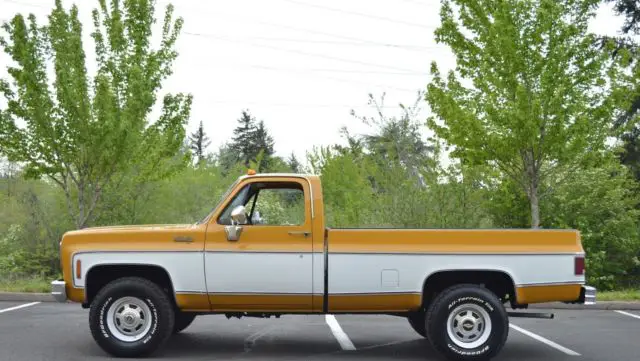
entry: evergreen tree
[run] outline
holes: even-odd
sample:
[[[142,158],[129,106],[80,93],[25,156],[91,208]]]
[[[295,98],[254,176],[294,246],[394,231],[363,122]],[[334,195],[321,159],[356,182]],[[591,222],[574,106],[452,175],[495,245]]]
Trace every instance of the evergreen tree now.
[[[274,152],[274,142],[273,138],[269,135],[264,125],[264,121],[260,121],[257,126],[255,131],[253,134],[253,142],[255,145],[257,153],[253,159],[260,159],[258,167],[258,171],[263,172],[271,170],[272,160]]]
[[[238,120],[239,125],[234,130],[234,136],[228,148],[233,152],[236,162],[240,162],[246,167],[250,167],[253,161],[258,163],[258,171],[263,172],[269,170],[274,151],[274,141],[265,126],[263,121],[257,122],[255,117],[251,116],[246,109]]]
[[[201,120],[199,126],[196,132],[192,133],[189,137],[189,145],[190,149],[194,152],[197,157],[198,164],[201,164],[205,158],[204,154],[205,150],[211,143],[209,138],[204,131],[203,127],[203,123]]]
[[[289,167],[293,173],[300,173],[301,171],[301,165],[294,153],[292,152],[288,160],[287,159],[287,163]]]
[[[242,116],[237,120],[239,124],[233,131],[234,135],[230,148],[235,154],[236,161],[241,161],[245,167],[249,167],[251,160],[255,158],[255,145],[253,144],[254,138],[254,134],[256,130],[255,120],[246,109],[242,111]]]

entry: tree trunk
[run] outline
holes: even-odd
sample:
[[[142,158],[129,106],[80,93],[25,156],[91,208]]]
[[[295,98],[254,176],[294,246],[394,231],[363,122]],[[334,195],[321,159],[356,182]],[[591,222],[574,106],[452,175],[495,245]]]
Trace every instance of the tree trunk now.
[[[539,208],[539,204],[538,191],[537,186],[532,186],[529,197],[531,210],[531,229],[535,229],[539,228],[540,222]]]
[[[540,225],[539,202],[539,196],[538,192],[539,184],[539,170],[536,166],[536,162],[534,158],[534,154],[532,149],[522,151],[522,157],[526,173],[527,184],[525,188],[530,202],[531,218],[531,229],[537,229]]]

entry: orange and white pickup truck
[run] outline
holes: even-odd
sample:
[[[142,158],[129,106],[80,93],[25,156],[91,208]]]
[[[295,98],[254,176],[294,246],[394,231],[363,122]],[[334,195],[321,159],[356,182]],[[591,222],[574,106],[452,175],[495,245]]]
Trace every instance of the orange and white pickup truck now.
[[[278,317],[285,314],[384,314],[407,318],[409,325],[447,359],[456,360],[488,359],[499,353],[508,336],[508,318],[527,312],[507,312],[507,305],[513,309],[526,308],[530,304],[554,301],[595,304],[596,289],[585,285],[585,255],[578,232],[574,230],[554,230],[354,229],[326,228],[321,183],[319,176],[290,174],[250,174],[236,180],[206,218],[194,224],[102,227],[71,231],[63,236],[60,247],[63,279],[52,282],[52,294],[59,302],[74,301],[89,309],[89,326],[94,339],[107,352],[116,357],[146,356],[157,350],[173,334],[185,329],[199,315],[224,313],[228,317]]]

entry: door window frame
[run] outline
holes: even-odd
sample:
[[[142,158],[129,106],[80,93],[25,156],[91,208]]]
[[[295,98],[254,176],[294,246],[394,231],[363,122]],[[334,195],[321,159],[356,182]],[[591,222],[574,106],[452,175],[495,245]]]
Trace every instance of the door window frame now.
[[[241,178],[232,191],[228,194],[227,198],[211,218],[211,223],[221,226],[226,226],[229,224],[221,223],[221,218],[227,209],[235,199],[238,194],[243,191],[245,187],[248,187],[255,183],[297,183],[303,191],[304,212],[304,222],[297,225],[257,225],[247,224],[244,226],[248,226],[257,227],[255,226],[275,227],[279,226],[284,227],[304,227],[306,226],[313,227],[314,211],[314,205],[312,185],[308,178],[300,176],[289,176],[285,177],[269,176],[252,176],[243,179]],[[306,202],[309,198],[309,203]],[[248,202],[251,197],[249,197]]]

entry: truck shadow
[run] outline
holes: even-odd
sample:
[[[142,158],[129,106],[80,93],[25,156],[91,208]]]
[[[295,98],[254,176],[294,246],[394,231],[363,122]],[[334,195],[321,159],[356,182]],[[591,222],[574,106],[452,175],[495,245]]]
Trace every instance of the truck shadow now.
[[[184,333],[172,337],[162,350],[155,356],[164,359],[178,359],[182,360],[197,359],[205,359],[209,360],[255,358],[286,360],[365,359],[440,360],[445,360],[423,339],[415,339],[361,347],[354,351],[343,351],[335,341],[330,339],[294,337],[283,338],[279,337],[263,337],[248,348],[245,335],[216,335],[197,333]],[[512,343],[508,342],[495,360],[534,360],[549,359],[549,353],[542,348],[529,344]],[[553,357],[553,361],[565,359],[561,357]]]

